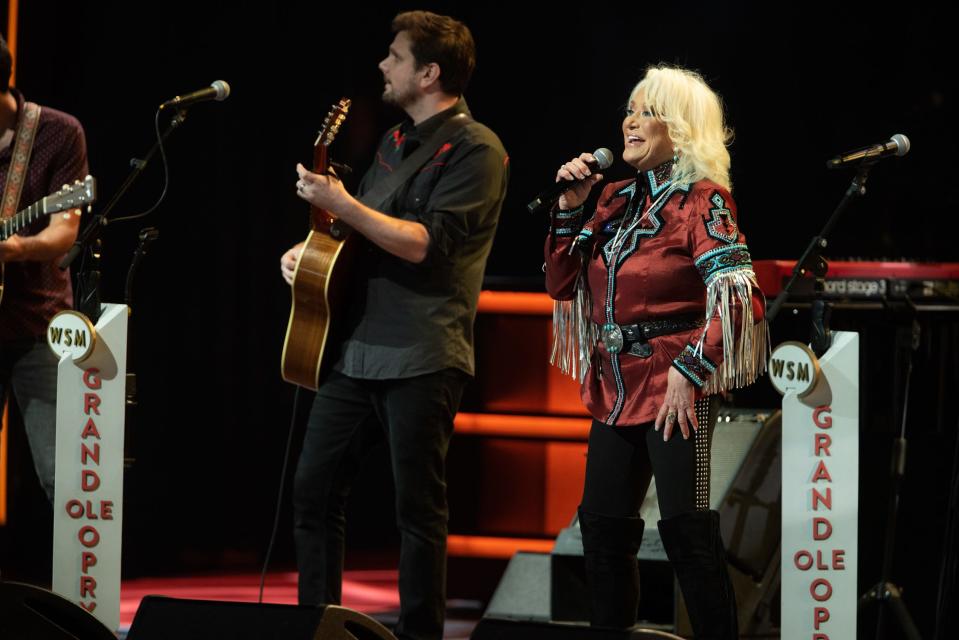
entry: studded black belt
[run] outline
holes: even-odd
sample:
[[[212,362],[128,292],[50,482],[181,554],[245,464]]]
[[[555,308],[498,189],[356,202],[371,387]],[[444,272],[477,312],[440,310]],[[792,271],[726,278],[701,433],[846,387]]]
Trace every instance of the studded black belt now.
[[[673,316],[627,325],[620,325],[613,323],[608,323],[602,326],[600,336],[608,353],[619,353],[625,351],[633,355],[646,358],[652,355],[652,348],[648,340],[655,337],[691,330],[705,325],[705,320],[701,314],[691,315]]]

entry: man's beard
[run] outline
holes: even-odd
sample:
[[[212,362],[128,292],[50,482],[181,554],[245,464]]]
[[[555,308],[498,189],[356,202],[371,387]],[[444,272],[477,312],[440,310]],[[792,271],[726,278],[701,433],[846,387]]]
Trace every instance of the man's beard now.
[[[414,93],[408,85],[402,90],[391,82],[388,89],[385,88],[381,99],[386,103],[404,109],[414,102]]]

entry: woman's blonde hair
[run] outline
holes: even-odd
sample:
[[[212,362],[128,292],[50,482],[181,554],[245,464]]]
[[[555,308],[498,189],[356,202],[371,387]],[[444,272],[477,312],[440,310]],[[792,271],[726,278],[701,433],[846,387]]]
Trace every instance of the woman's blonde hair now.
[[[632,100],[642,91],[645,104],[667,127],[669,137],[675,149],[677,161],[673,169],[672,181],[682,184],[689,184],[707,178],[731,190],[729,173],[730,159],[727,147],[733,136],[732,130],[726,126],[722,100],[705,82],[698,73],[677,67],[651,66],[630,94]]]

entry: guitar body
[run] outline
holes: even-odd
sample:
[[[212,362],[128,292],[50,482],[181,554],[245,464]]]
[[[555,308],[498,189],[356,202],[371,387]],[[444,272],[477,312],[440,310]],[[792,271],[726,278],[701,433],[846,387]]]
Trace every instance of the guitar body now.
[[[348,290],[346,284],[359,241],[352,233],[337,240],[324,230],[314,229],[308,236],[297,264],[292,287],[292,303],[282,358],[282,376],[287,381],[313,390],[317,389],[320,382],[339,355],[339,340],[342,336],[341,316],[347,302]]]
[[[311,207],[311,229],[297,263],[293,278],[291,311],[281,361],[281,374],[284,380],[315,391],[338,356],[341,333],[339,329],[348,294],[346,284],[359,238],[327,211]],[[343,98],[329,114],[314,146],[314,173],[325,174],[329,168],[327,148],[345,117],[350,101]]]

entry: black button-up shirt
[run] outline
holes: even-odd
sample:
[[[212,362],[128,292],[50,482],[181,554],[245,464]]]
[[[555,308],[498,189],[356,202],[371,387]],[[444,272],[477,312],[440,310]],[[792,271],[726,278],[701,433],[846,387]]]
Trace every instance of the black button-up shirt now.
[[[498,137],[486,126],[472,121],[457,129],[439,148],[433,157],[393,194],[381,210],[388,215],[424,224],[431,238],[426,259],[420,264],[410,263],[367,242],[360,255],[347,326],[351,327],[335,369],[349,376],[366,379],[406,378],[453,367],[473,375],[473,323],[486,262],[493,240],[508,181],[508,157]],[[385,133],[373,164],[362,179],[358,192],[360,198],[399,166],[403,159],[424,142],[449,118],[469,111],[463,98],[456,105],[415,126],[409,120]]]

